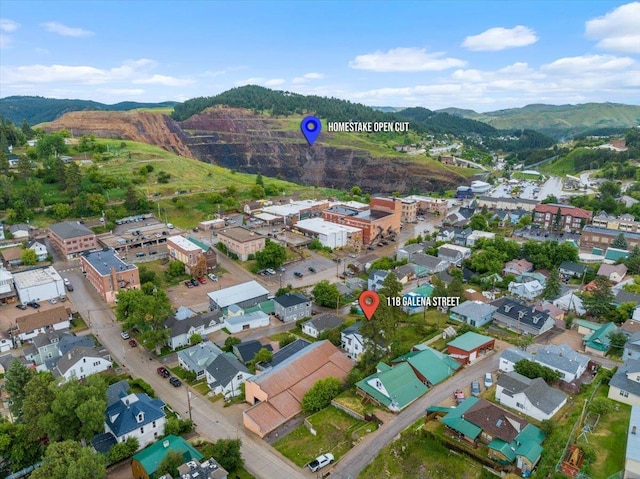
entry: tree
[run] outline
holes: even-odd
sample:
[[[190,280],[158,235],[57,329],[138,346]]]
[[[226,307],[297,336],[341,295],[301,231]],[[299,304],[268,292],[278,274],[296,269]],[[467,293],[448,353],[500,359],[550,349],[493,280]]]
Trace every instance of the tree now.
[[[628,245],[624,235],[625,234],[621,233],[616,236],[616,238],[611,242],[611,247],[619,249],[626,250]]]
[[[471,218],[468,225],[472,230],[489,231],[488,223],[487,222],[486,217],[480,214],[474,214]]]
[[[8,369],[5,375],[5,388],[9,396],[10,401],[9,408],[15,418],[22,418],[22,408],[25,395],[25,387],[30,380],[34,376],[35,372],[27,367],[16,359],[14,359]]]
[[[589,407],[589,411],[593,412],[594,414],[601,415],[605,415],[614,411],[616,407],[612,400],[605,397],[596,397],[591,403]]]
[[[31,249],[24,249],[21,253],[20,258],[24,266],[29,266],[37,264],[38,260],[38,259],[37,255],[35,251]]]
[[[71,216],[72,209],[70,205],[66,203],[56,203],[50,207],[50,212],[54,219],[58,220],[62,220]]]
[[[35,150],[39,159],[42,160],[52,157],[58,157],[66,153],[68,149],[63,136],[55,133],[53,134],[47,134],[40,138],[35,146]]]
[[[630,274],[640,274],[640,248],[637,244],[631,252],[629,256],[625,261],[625,265],[626,265],[628,269]]]
[[[316,303],[321,306],[335,308],[339,301],[340,293],[336,285],[326,280],[322,280],[316,284],[312,291]]]
[[[131,183],[127,188],[125,194],[124,204],[128,211],[137,211],[139,207],[139,202],[140,198],[138,193],[135,188]]]
[[[270,361],[273,357],[273,352],[265,348],[261,348],[256,354],[254,358],[254,362],[257,363],[266,363]]]
[[[77,163],[71,162],[66,166],[65,171],[65,178],[66,190],[69,195],[74,196],[78,194],[80,190],[81,186],[81,174],[80,169]]]
[[[114,445],[109,451],[107,455],[108,463],[113,464],[119,462],[134,455],[139,448],[139,443],[137,437],[128,437],[126,441],[120,442]]]
[[[339,379],[331,377],[318,380],[303,396],[302,401],[302,410],[305,414],[309,415],[321,410],[330,405],[332,399],[333,399],[342,391],[343,387]]]
[[[27,384],[24,391],[23,411],[24,423],[28,428],[28,432],[30,439],[36,441],[48,435],[47,425],[47,417],[51,410],[51,405],[55,398],[55,391],[49,386],[53,381],[52,375],[48,373],[36,374]]]
[[[206,446],[203,450],[203,455],[206,457],[213,457],[223,468],[229,472],[233,472],[245,465],[241,455],[241,439],[220,439],[214,443]]]
[[[203,339],[202,337],[203,336],[198,333],[195,333],[191,335],[189,339],[189,343],[193,345],[201,343]]]
[[[609,315],[614,308],[612,304],[615,298],[610,288],[609,280],[603,276],[597,276],[594,280],[594,285],[589,292],[583,294],[583,304],[588,314],[595,317],[605,317]]]
[[[459,298],[459,300],[464,300],[464,286],[462,281],[460,278],[454,277],[450,284],[449,284],[447,288],[447,292],[446,296]]]
[[[380,288],[379,293],[384,295],[388,298],[393,297],[399,297],[401,294],[403,285],[402,284],[394,273],[389,272],[383,281],[381,289]]]
[[[34,470],[31,474],[31,479],[64,479],[68,478],[81,479],[106,479],[106,470],[105,459],[101,454],[96,452],[91,447],[82,447],[80,443],[70,440],[53,443],[48,447],[40,467]]]
[[[18,164],[17,166],[20,177],[26,180],[26,179],[30,177],[32,170],[31,160],[25,155],[21,155],[18,160]]]
[[[559,202],[558,198],[554,195],[548,195],[546,198],[541,201],[541,204],[556,204]]]
[[[194,266],[191,267],[191,273],[193,277],[200,278],[206,276],[208,270],[207,266],[207,262],[206,258],[204,254],[200,254]]]
[[[611,348],[620,351],[623,349],[626,342],[628,338],[623,331],[617,329],[610,332],[608,336],[610,343]]]
[[[142,333],[142,340],[151,348],[156,348],[156,353],[160,355],[160,348],[168,341],[170,330],[164,327],[164,322],[172,311],[171,304],[165,291],[150,283],[146,283],[139,289],[120,291],[118,295],[118,303],[116,307],[116,316],[123,324],[124,329],[138,328]]]
[[[447,288],[443,281],[439,278],[437,277],[433,277],[432,280],[432,284],[434,288],[432,292],[432,297],[446,297],[447,295]]]
[[[280,338],[279,344],[279,348],[281,349],[283,348],[289,344],[295,341],[297,338],[294,334],[289,334],[281,339]]]
[[[559,277],[559,270],[552,270],[549,275],[546,281],[545,285],[543,289],[542,294],[543,299],[552,299],[557,298],[560,294],[562,290],[562,286]]]
[[[264,187],[263,177],[262,177],[261,173],[259,173],[256,175],[255,184],[259,186]]]
[[[267,240],[264,249],[255,253],[258,268],[277,268],[281,266],[286,259],[286,249],[277,243]]]
[[[185,274],[185,267],[183,263],[177,260],[173,260],[168,263],[166,274],[170,278],[174,278],[179,277]]]
[[[169,474],[173,477],[179,477],[178,469],[184,462],[182,454],[178,451],[169,451],[162,459],[156,473],[158,476],[167,475]]]
[[[5,477],[10,476],[11,472],[18,471],[38,462],[44,451],[41,443],[30,438],[28,425],[21,423],[7,421],[4,417],[0,417],[0,477]]]
[[[239,338],[232,336],[228,336],[225,340],[223,350],[227,352],[231,352],[233,348],[234,345],[239,344],[242,342]]]
[[[526,359],[523,359],[516,362],[513,369],[518,373],[531,379],[534,379],[540,377],[544,379],[548,383],[556,381],[560,379],[560,373],[547,367]]]
[[[150,283],[155,283],[157,280],[157,276],[156,272],[143,265],[138,266],[140,282],[141,284]]]

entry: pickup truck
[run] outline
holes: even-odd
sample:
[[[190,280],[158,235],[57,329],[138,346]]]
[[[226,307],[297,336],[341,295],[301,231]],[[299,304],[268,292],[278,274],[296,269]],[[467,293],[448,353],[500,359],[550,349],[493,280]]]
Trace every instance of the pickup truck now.
[[[334,457],[332,453],[328,453],[317,457],[317,458],[309,463],[308,466],[312,472],[315,472],[329,464],[334,463]]]

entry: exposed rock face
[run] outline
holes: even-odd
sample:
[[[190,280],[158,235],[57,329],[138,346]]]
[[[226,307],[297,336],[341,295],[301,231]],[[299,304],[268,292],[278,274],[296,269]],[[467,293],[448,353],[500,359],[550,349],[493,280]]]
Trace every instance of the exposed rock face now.
[[[328,146],[317,143],[311,148],[297,131],[284,131],[281,120],[264,117],[249,110],[215,106],[181,123],[177,123],[165,115],[147,112],[116,112],[94,111],[72,112],[43,127],[47,132],[67,128],[76,136],[93,134],[99,137],[120,138],[154,144],[179,155],[194,158],[241,172],[277,177],[301,184],[348,189],[356,185],[371,193],[407,192],[411,190],[423,192],[436,191],[442,188],[451,189],[465,182],[465,178],[437,164],[415,158],[375,157],[363,150]],[[319,139],[330,138],[326,132]]]

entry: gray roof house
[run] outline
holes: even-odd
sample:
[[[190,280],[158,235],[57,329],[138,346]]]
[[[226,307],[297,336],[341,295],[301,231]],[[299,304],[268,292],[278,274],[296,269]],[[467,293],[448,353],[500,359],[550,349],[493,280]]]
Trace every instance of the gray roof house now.
[[[567,344],[562,344],[558,345],[550,344],[539,348],[535,355],[535,362],[559,372],[562,376],[562,379],[567,382],[571,382],[580,377],[586,371],[589,361],[588,357],[579,353],[574,350]]]
[[[509,372],[514,371],[514,367],[517,362],[524,359],[530,361],[534,361],[534,356],[527,352],[520,349],[511,348],[503,351],[500,356],[499,363],[499,370],[505,372]]]
[[[435,257],[431,255],[423,253],[417,253],[419,254],[414,254],[411,260],[411,263],[416,264],[425,268],[427,274],[431,275],[445,270],[449,267],[450,263],[447,259],[439,257]]]
[[[497,309],[494,305],[474,301],[466,301],[449,310],[449,319],[464,322],[474,327],[480,327],[492,321],[493,315]]]
[[[217,356],[206,368],[206,379],[210,389],[215,395],[223,395],[226,400],[240,395],[242,390],[240,386],[249,378],[254,377],[245,366],[231,353],[224,353]]]
[[[572,262],[564,261],[559,265],[559,273],[566,276],[575,277],[582,277],[587,270],[587,266]]]
[[[634,406],[640,406],[640,360],[627,359],[624,364],[620,366],[609,382],[609,387],[608,398],[617,401]]]
[[[169,316],[165,322],[165,328],[170,329],[171,333],[167,344],[174,350],[180,347],[191,344],[190,339],[194,334],[198,334],[203,338],[207,335],[223,328],[224,322],[219,309],[202,314],[198,314],[191,312],[193,314],[186,314],[186,308],[179,310],[175,315]]]
[[[112,367],[111,357],[107,350],[102,347],[94,347],[76,346],[58,359],[52,373],[55,378],[64,378],[64,380],[79,379],[83,379],[87,376],[108,370]]]
[[[420,253],[424,251],[424,245],[420,244],[410,244],[404,246],[397,251],[397,259],[399,260],[406,259],[410,261],[413,255],[417,253]]]
[[[494,321],[499,325],[520,334],[529,334],[537,336],[549,330],[555,325],[555,321],[547,312],[541,311],[537,311],[534,306],[528,306],[508,298],[501,298],[491,303],[498,308],[493,316]]]
[[[382,283],[389,273],[388,271],[380,270],[372,270],[368,276],[368,280],[367,289],[373,291],[379,291],[382,287]]]
[[[265,349],[271,352],[273,351],[272,345],[268,344],[264,345],[257,340],[250,340],[232,346],[232,351],[233,353],[242,363],[246,364],[254,359],[255,355],[262,349]]]
[[[28,238],[30,233],[30,229],[29,225],[20,223],[20,224],[9,225],[8,228],[9,231],[15,239]]]
[[[312,305],[311,300],[303,295],[298,293],[287,293],[274,299],[275,314],[281,321],[286,322],[296,321],[307,317],[311,317]]]
[[[223,309],[235,303],[242,308],[250,308],[268,299],[269,291],[254,280],[208,293],[211,310]]]
[[[631,359],[632,360],[640,360],[640,332],[636,332],[630,336],[625,344],[622,358],[625,360]]]
[[[567,395],[564,393],[547,385],[543,378],[530,379],[514,371],[505,374],[499,375],[497,383],[495,398],[497,402],[501,404],[540,421],[552,418],[567,402]]]
[[[223,352],[220,348],[210,341],[207,341],[178,352],[178,362],[181,367],[187,370],[195,373],[197,378],[200,379],[204,377],[206,368],[213,362],[218,355],[223,354]]]
[[[330,313],[323,313],[313,317],[308,321],[302,324],[302,332],[312,337],[317,339],[323,331],[336,328],[340,326],[344,323],[345,319],[334,314]]]
[[[463,260],[469,257],[471,253],[470,249],[462,246],[456,245],[443,245],[438,248],[438,258],[444,259],[457,266],[461,265]]]
[[[267,363],[259,363],[256,365],[256,369],[262,371],[266,371],[278,365],[305,348],[311,345],[310,342],[303,339],[296,339],[296,340],[277,351],[273,355],[272,359]]]

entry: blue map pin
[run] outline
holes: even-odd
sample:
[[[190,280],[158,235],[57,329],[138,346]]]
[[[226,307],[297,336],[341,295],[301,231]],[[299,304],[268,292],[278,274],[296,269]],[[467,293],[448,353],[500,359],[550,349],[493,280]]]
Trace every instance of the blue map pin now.
[[[310,146],[312,146],[318,137],[321,131],[322,127],[320,120],[314,116],[306,116],[301,122],[301,131],[307,140]]]

